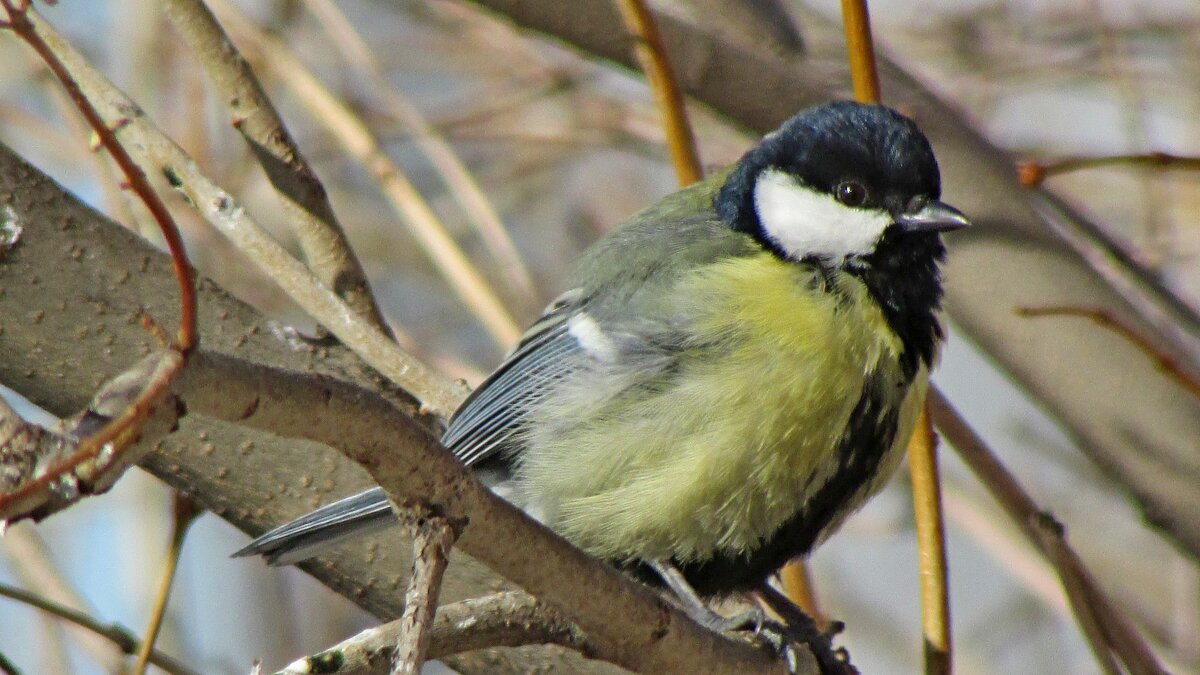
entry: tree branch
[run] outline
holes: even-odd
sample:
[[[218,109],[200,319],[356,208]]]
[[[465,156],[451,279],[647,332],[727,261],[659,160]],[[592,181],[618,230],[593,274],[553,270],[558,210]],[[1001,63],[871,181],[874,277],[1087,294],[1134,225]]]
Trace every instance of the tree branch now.
[[[330,204],[325,189],[303,155],[246,61],[230,41],[202,0],[165,0],[163,10],[200,61],[229,110],[232,126],[240,132],[283,203],[286,222],[299,242],[309,268],[325,287],[331,289],[362,317],[382,331],[386,328],[358,259],[351,248]]]
[[[549,644],[561,645],[586,655],[596,651],[574,625],[525,592],[509,591],[441,606],[431,629],[428,657],[434,659],[486,648]],[[290,664],[278,675],[350,675],[381,675],[387,672],[402,631],[402,622],[398,620],[366,630],[340,644]]]
[[[129,630],[117,624],[105,624],[94,619],[85,613],[56,603],[31,592],[0,583],[0,595],[37,608],[58,618],[86,629],[110,641],[128,655],[136,654],[142,642]],[[194,675],[194,671],[178,661],[156,650],[149,652],[149,662],[169,673],[176,675]]]

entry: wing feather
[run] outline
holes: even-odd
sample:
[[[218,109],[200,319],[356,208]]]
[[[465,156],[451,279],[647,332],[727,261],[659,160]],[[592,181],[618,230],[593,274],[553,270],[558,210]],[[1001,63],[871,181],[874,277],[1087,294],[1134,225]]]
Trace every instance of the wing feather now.
[[[476,464],[511,446],[522,429],[531,404],[542,398],[548,385],[569,375],[582,365],[583,349],[568,329],[568,319],[579,311],[582,305],[578,292],[569,292],[551,306],[546,314],[529,331],[515,350],[497,370],[471,394],[455,414],[442,441],[467,467]]]

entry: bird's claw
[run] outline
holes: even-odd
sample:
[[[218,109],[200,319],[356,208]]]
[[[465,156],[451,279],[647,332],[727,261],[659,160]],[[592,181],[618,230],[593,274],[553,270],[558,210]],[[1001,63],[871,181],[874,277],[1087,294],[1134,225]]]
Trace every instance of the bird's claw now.
[[[764,620],[754,634],[756,638],[774,651],[785,661],[789,673],[798,673],[802,661],[801,650],[808,650],[817,662],[821,673],[828,675],[857,675],[857,671],[850,663],[846,651],[840,648],[833,649],[831,638],[843,629],[840,622],[832,623],[829,630],[821,631],[805,630],[795,626],[788,626],[772,620]]]

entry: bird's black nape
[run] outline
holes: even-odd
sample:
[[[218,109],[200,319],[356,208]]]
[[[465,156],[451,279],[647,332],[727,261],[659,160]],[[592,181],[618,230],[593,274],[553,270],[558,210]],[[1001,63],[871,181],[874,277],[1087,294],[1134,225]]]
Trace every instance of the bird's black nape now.
[[[759,175],[767,169],[779,169],[795,177],[802,184],[817,191],[832,194],[838,184],[846,180],[853,180],[867,187],[868,198],[863,207],[902,211],[913,196],[922,196],[932,199],[940,198],[940,174],[929,142],[913,121],[890,108],[847,101],[838,101],[809,108],[792,117],[741,158],[718,193],[713,206],[727,224],[756,238],[765,246],[782,255],[776,244],[763,234],[754,203],[754,188]]]

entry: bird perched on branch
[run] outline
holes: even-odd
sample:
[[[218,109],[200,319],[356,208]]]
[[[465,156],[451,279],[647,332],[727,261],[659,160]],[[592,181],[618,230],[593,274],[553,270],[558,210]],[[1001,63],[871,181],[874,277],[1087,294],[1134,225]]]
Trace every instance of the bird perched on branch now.
[[[913,429],[943,334],[939,324],[941,233],[968,225],[965,215],[940,201],[940,175],[930,144],[912,121],[885,107],[837,101],[800,112],[746,153],[732,168],[662,199],[584,252],[573,277],[573,287],[552,303],[502,364],[457,410],[442,440],[446,447],[504,496],[586,551],[649,578],[653,569],[678,592],[708,597],[757,588],[786,561],[807,554],[882,486],[897,466]],[[260,537],[236,555],[262,554],[276,564],[296,563],[355,535],[395,522],[388,500],[380,488],[323,507]]]

